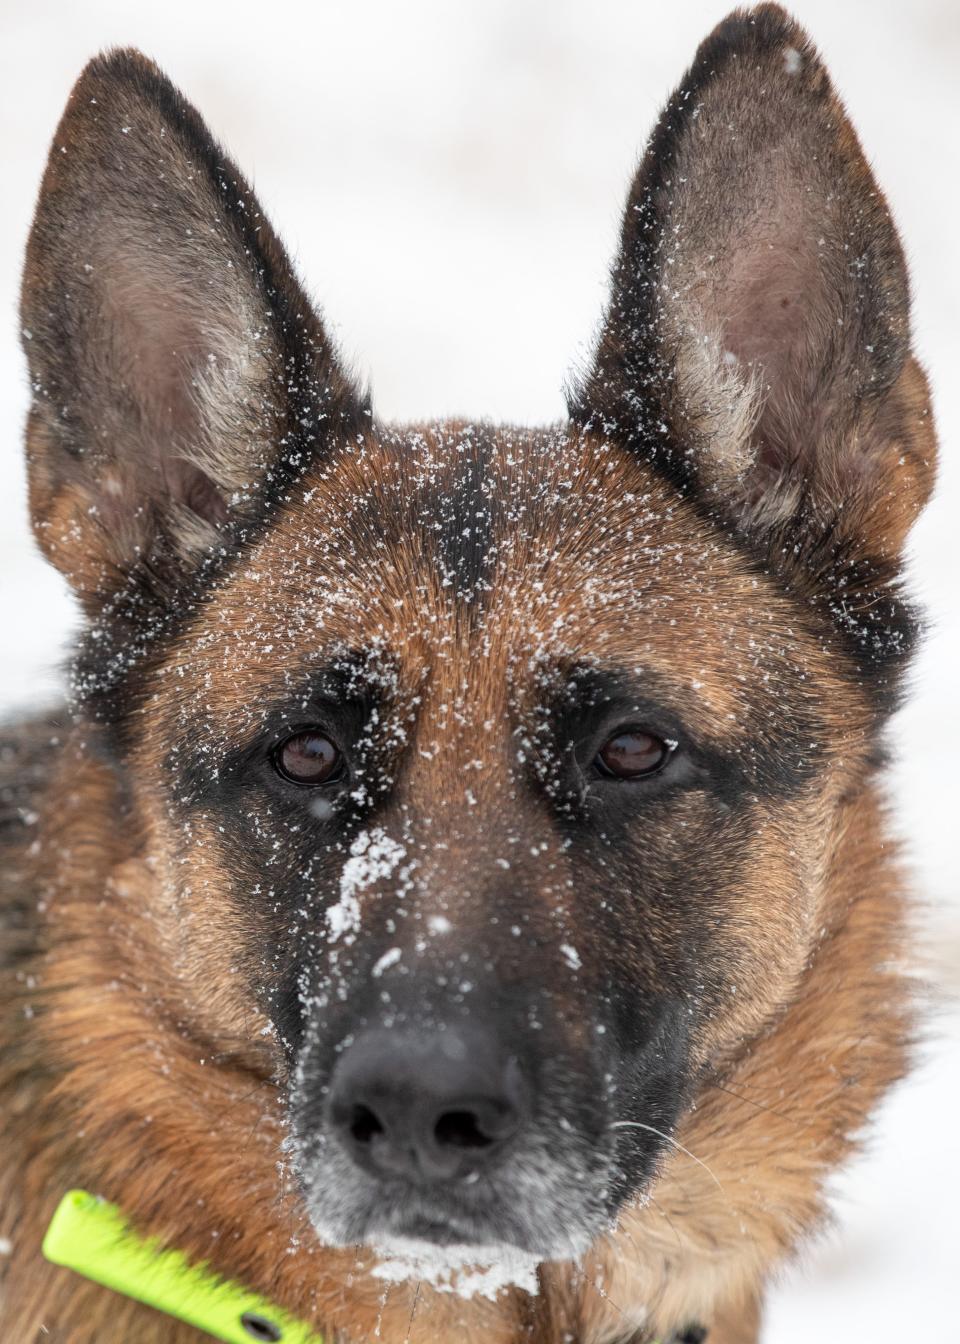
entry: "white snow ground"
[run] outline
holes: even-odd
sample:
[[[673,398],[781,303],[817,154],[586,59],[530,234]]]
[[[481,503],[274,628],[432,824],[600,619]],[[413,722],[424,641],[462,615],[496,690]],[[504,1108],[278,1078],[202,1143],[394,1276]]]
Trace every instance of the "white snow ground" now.
[[[37,701],[55,692],[55,668],[74,616],[61,582],[35,555],[27,532],[19,437],[26,400],[15,310],[21,255],[47,146],[70,85],[86,59],[104,45],[134,43],[155,57],[198,105],[256,185],[348,353],[371,378],[379,412],[398,419],[455,413],[539,422],[562,414],[561,378],[585,352],[604,297],[606,271],[632,166],[659,105],[726,4],[676,0],[668,5],[618,0],[518,0],[291,2],[96,0],[1,0],[0,5],[0,128],[4,208],[0,214],[0,406],[7,435],[0,461],[0,710]],[[944,989],[960,991],[960,884],[956,854],[960,709],[957,696],[960,627],[953,514],[960,508],[960,355],[957,250],[960,9],[955,0],[905,0],[896,7],[870,0],[801,0],[793,7],[824,51],[905,235],[915,285],[917,346],[932,375],[945,451],[938,497],[914,535],[915,587],[927,604],[934,626],[916,670],[914,699],[895,724],[893,792],[929,909],[926,920]],[[960,1339],[957,1311],[960,1063],[960,1009],[945,1006],[924,1068],[893,1097],[880,1116],[868,1155],[838,1181],[841,1231],[811,1250],[772,1296],[764,1344],[861,1339],[877,1344]]]

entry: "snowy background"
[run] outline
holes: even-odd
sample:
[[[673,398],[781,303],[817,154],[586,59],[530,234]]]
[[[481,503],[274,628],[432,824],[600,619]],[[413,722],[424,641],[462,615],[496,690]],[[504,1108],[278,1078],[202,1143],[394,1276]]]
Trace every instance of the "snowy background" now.
[[[182,86],[255,184],[349,358],[371,379],[378,412],[397,419],[454,413],[539,423],[562,415],[562,377],[586,351],[601,309],[623,201],[637,155],[663,101],[702,38],[729,7],[720,0],[590,0],[511,0],[273,3],[119,0],[0,0],[0,135],[4,180],[0,230],[0,409],[6,429],[0,461],[0,710],[41,702],[57,693],[57,665],[75,616],[60,579],[39,561],[28,535],[19,438],[27,398],[15,312],[22,251],[48,144],[71,84],[88,57],[106,44],[138,44]],[[914,586],[931,616],[931,633],[916,669],[914,697],[892,732],[896,810],[928,908],[923,923],[946,999],[921,1068],[881,1113],[867,1155],[836,1184],[840,1229],[809,1250],[772,1296],[764,1344],[863,1339],[876,1344],[960,1337],[957,1315],[960,1064],[960,866],[957,862],[960,620],[954,516],[960,508],[960,298],[957,265],[960,4],[955,0],[910,0],[894,7],[869,0],[797,0],[794,9],[821,47],[900,223],[913,269],[917,349],[932,375],[944,453],[938,497],[913,536]]]

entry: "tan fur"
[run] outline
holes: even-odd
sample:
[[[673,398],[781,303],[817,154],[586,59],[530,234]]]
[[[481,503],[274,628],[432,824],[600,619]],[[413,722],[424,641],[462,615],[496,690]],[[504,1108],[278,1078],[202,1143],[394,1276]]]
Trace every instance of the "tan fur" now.
[[[906,1068],[913,1019],[905,922],[908,901],[878,782],[878,729],[891,701],[887,663],[833,609],[850,599],[855,617],[891,599],[906,535],[932,487],[935,445],[926,379],[898,333],[908,317],[902,256],[881,197],[867,220],[884,263],[876,389],[845,327],[815,431],[802,419],[810,350],[800,350],[797,383],[776,373],[789,321],[760,302],[769,286],[749,284],[743,221],[763,220],[781,240],[793,217],[777,192],[711,195],[650,189],[657,142],[638,178],[637,201],[678,211],[676,270],[670,286],[637,264],[632,206],[596,365],[569,423],[542,431],[457,423],[387,429],[371,420],[338,368],[266,222],[257,264],[240,263],[247,210],[260,215],[240,178],[237,230],[200,255],[201,275],[227,261],[238,264],[219,296],[230,321],[196,304],[177,257],[184,304],[161,321],[187,321],[188,392],[178,382],[169,424],[163,381],[185,376],[185,356],[169,340],[145,348],[138,402],[115,396],[122,315],[86,331],[90,314],[67,309],[37,340],[42,373],[63,378],[75,402],[69,417],[40,397],[28,425],[32,509],[37,540],[123,655],[135,644],[121,713],[95,684],[91,704],[61,727],[28,724],[0,752],[0,1232],[14,1253],[0,1263],[2,1314],[20,1336],[50,1344],[189,1344],[197,1333],[47,1264],[39,1252],[43,1231],[62,1193],[81,1185],[117,1202],[141,1228],[313,1322],[332,1343],[650,1344],[699,1321],[712,1344],[755,1344],[769,1276],[826,1218],[825,1182],[856,1147],[878,1100]],[[580,1262],[540,1266],[540,1292],[464,1300],[409,1281],[386,1289],[369,1248],[329,1249],[319,1241],[282,1143],[287,1135],[277,1035],[252,992],[259,940],[283,942],[284,913],[266,904],[252,916],[232,886],[240,857],[206,805],[181,811],[173,797],[188,742],[212,772],[261,730],[264,707],[327,659],[361,649],[390,686],[390,729],[377,747],[391,793],[378,815],[387,829],[403,818],[420,865],[405,908],[428,917],[436,907],[477,939],[502,893],[488,877],[509,817],[513,888],[548,958],[560,911],[598,938],[585,884],[522,765],[538,765],[536,718],[547,679],[583,665],[641,670],[669,688],[672,706],[727,760],[784,750],[783,724],[817,723],[817,741],[801,742],[787,788],[757,786],[733,808],[706,788],[691,788],[671,799],[665,868],[679,869],[691,843],[718,867],[712,956],[728,982],[688,1045],[691,1075],[703,1080],[649,1186]],[[77,88],[114,87],[155,151],[164,115],[184,142],[169,146],[173,199],[184,220],[220,207],[190,173],[193,157],[213,153],[198,118],[139,55],[103,58]],[[789,126],[774,186],[810,140],[838,120],[833,162],[858,201],[873,184],[854,136],[805,38],[772,6],[757,12],[778,41],[796,33],[803,116]],[[626,918],[586,991],[599,993],[609,978],[657,991],[663,967],[687,966],[687,951],[667,915]],[[454,497],[482,438],[491,544],[479,573],[461,587],[446,561],[436,503]],[[25,279],[25,309],[42,321],[73,255],[56,228],[77,184],[53,157],[37,217]],[[729,103],[748,121],[751,83],[739,67],[726,85],[707,82],[698,140],[685,140],[669,120],[668,163],[727,149],[722,115]],[[77,182],[103,199],[104,127],[76,95],[61,127],[82,167]],[[667,406],[651,411],[666,459],[627,425],[638,391],[623,371],[649,374],[648,352],[629,348],[654,333]],[[148,312],[166,283],[168,263],[125,282]],[[77,365],[99,383],[99,401],[73,382],[60,337],[83,334]],[[558,1029],[566,1046],[581,1043],[592,1026],[573,997]],[[504,984],[549,973],[520,955],[496,968]],[[743,861],[725,868],[724,831],[735,825]],[[761,293],[752,327],[728,294]],[[384,892],[370,885],[357,898],[373,925]],[[801,306],[828,308],[840,293],[803,292]],[[289,383],[310,384],[310,411],[289,398]],[[687,476],[669,455],[678,441],[696,462]],[[717,234],[716,266],[706,279],[701,249]],[[163,626],[169,602],[191,593],[178,622]],[[144,633],[131,590],[162,629]],[[307,421],[321,445],[304,448],[295,427]],[[648,325],[626,300],[660,305]]]

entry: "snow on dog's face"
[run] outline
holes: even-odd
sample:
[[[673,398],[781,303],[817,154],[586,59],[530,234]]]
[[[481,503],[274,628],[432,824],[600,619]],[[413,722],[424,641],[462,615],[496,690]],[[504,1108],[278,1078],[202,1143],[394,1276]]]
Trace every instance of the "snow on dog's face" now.
[[[677,1123],[705,1085],[797,995],[816,938],[841,797],[872,757],[913,632],[896,587],[902,541],[929,488],[931,454],[923,379],[907,350],[907,289],[895,230],[814,52],[777,11],[730,21],[706,45],[658,128],[634,185],[597,358],[572,399],[570,423],[540,432],[454,423],[394,430],[379,425],[342,371],[253,196],[190,108],[143,58],[120,53],[88,67],[58,132],[29,251],[23,310],[36,397],[30,425],[32,501],[39,543],[73,582],[91,621],[74,677],[78,703],[105,724],[126,763],[163,909],[178,911],[184,937],[169,954],[182,1017],[203,1041],[266,1042],[290,1131],[284,1154],[320,1235],[339,1243],[403,1237],[444,1244],[509,1245],[543,1258],[576,1255],[651,1186]]]
[[[551,1257],[578,1253],[646,1182],[700,1074],[760,1028],[796,983],[817,929],[817,888],[827,857],[829,802],[843,776],[841,762],[864,749],[867,707],[850,704],[839,654],[828,659],[793,603],[648,468],[599,436],[564,430],[537,434],[455,425],[369,439],[342,449],[295,487],[281,517],[211,594],[159,670],[135,751],[156,764],[165,800],[156,821],[169,854],[187,855],[190,890],[218,900],[207,936],[234,938],[244,984],[273,1023],[285,1052],[294,1163],[319,1230],[339,1243],[392,1234],[461,1242],[501,1241]],[[817,702],[845,704],[842,727]]]

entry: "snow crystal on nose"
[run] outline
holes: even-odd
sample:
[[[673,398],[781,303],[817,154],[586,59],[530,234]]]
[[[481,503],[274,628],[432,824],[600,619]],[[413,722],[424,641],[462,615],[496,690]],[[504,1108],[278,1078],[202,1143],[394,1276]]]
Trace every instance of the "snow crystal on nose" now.
[[[561,953],[568,966],[573,970],[580,970],[582,963],[579,954],[575,948],[569,944],[563,944],[560,948]]]
[[[341,873],[339,901],[326,911],[326,921],[329,928],[331,941],[336,941],[342,937],[345,944],[352,943],[360,926],[360,911],[358,894],[382,879],[389,878],[407,854],[405,848],[389,837],[382,828],[378,827],[369,832],[363,829],[356,837],[351,847],[350,854]]]
[[[380,977],[384,972],[401,959],[402,953],[402,949],[398,947],[393,947],[383,954],[374,965],[371,972],[373,977]]]

